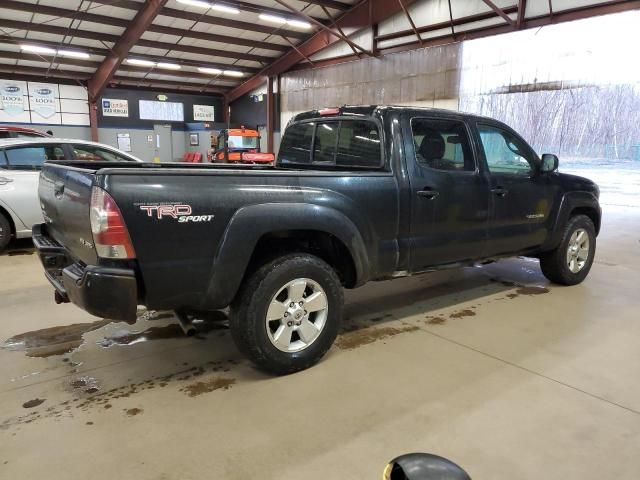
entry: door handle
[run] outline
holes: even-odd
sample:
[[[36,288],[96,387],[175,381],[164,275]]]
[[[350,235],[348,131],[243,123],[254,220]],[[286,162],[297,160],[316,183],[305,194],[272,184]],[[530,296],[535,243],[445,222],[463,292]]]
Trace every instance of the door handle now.
[[[428,198],[426,199],[432,200],[438,197],[439,196],[439,192],[429,189],[425,189],[423,190],[417,191],[416,194],[421,197]]]
[[[506,189],[502,187],[498,187],[491,189],[491,192],[495,194],[499,197],[503,197],[507,195],[509,191]]]
[[[55,197],[59,199],[62,198],[65,187],[64,183],[60,182],[55,182],[54,185],[54,193]]]
[[[0,185],[5,185],[14,181],[13,179],[5,177],[0,177]]]

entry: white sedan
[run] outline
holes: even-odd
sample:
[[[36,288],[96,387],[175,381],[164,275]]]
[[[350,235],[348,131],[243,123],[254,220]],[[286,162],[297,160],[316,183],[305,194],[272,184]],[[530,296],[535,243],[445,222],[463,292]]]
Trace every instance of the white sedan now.
[[[38,195],[38,187],[39,171],[46,160],[62,160],[128,162],[142,162],[140,159],[107,145],[79,140],[72,140],[52,138],[43,138],[33,139],[24,138],[0,140],[0,252],[6,247],[12,237],[21,238],[31,237],[32,225],[43,222]]]

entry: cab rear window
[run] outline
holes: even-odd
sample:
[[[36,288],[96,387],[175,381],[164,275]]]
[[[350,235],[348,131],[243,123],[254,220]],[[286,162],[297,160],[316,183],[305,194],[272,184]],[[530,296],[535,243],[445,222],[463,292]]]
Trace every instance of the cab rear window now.
[[[364,120],[328,120],[294,124],[286,130],[279,152],[279,162],[281,166],[310,167],[318,168],[331,167],[343,169],[379,169],[383,164],[380,133],[375,122]]]

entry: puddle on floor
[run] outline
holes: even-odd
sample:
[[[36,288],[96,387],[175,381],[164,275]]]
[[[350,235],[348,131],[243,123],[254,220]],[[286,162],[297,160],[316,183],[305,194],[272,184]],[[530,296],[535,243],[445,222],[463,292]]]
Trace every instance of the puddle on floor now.
[[[46,401],[46,399],[35,398],[24,403],[22,404],[23,408],[32,408],[36,407],[40,405]]]
[[[450,319],[457,319],[466,317],[475,316],[476,314],[473,310],[467,309],[463,309],[465,310],[461,310],[451,313],[449,316]]]
[[[30,357],[44,358],[71,353],[84,343],[83,335],[99,329],[113,322],[109,320],[103,319],[88,323],[81,323],[47,328],[23,333],[7,339],[0,347],[10,351],[21,351]],[[110,347],[114,345],[130,345],[147,341],[186,337],[178,323],[174,323],[164,326],[152,327],[142,331],[119,330],[114,334],[97,343],[104,347]],[[203,338],[213,330],[228,329],[227,316],[222,310],[199,315],[203,318],[194,319],[193,323],[197,330],[196,337]],[[157,320],[175,317],[171,312],[144,311],[137,320]]]
[[[64,418],[74,418],[77,412],[89,412],[100,413],[110,410],[120,402],[124,402],[144,391],[178,385],[178,390],[188,396],[192,397],[208,393],[227,390],[238,381],[233,376],[232,369],[246,361],[237,359],[229,359],[222,361],[212,361],[201,365],[183,369],[170,374],[152,377],[147,379],[106,390],[101,389],[97,378],[86,376],[74,378],[67,380],[67,389],[74,397],[45,408],[35,409],[46,400],[37,398],[24,403],[22,407],[32,409],[31,413],[6,419],[0,424],[0,430],[4,430],[33,422],[41,419],[50,418],[57,420]],[[127,413],[132,409],[128,407],[123,409],[126,415],[133,416],[142,413],[142,407],[135,413]]]
[[[79,347],[83,342],[83,335],[87,333],[99,329],[111,322],[108,320],[101,320],[91,323],[81,323],[63,326],[52,327],[23,333],[10,338],[3,343],[1,348],[12,351],[24,351],[27,356],[32,357],[40,357],[44,358],[56,355],[60,355],[71,352]]]
[[[193,397],[212,392],[219,389],[228,390],[232,385],[236,383],[236,380],[232,378],[215,378],[205,381],[200,381],[186,386],[179,391],[184,392],[190,397]]]
[[[370,327],[366,328],[360,327],[353,327],[349,329],[345,329],[344,332],[337,337],[335,344],[338,348],[345,350],[351,350],[369,344],[395,336],[402,333],[416,331],[419,327],[412,325],[403,325],[398,327]]]
[[[173,323],[165,326],[151,327],[142,331],[119,330],[112,335],[106,337],[98,342],[98,345],[107,348],[117,345],[122,346],[127,346],[149,341],[182,338],[188,338],[184,333],[181,327],[178,323]],[[228,329],[227,317],[225,313],[221,312],[213,312],[207,315],[207,319],[197,319],[192,322],[196,329],[195,338],[204,339],[209,332],[216,330],[224,330]]]

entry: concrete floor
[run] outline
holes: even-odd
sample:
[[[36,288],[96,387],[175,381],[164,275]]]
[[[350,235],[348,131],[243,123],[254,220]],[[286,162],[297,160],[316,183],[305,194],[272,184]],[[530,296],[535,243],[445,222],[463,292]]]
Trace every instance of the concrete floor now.
[[[640,208],[607,206],[595,265],[586,283],[569,289],[547,284],[534,260],[514,259],[487,266],[369,285],[348,294],[346,328],[324,361],[310,370],[284,378],[272,378],[255,371],[236,350],[221,322],[202,321],[200,338],[181,337],[172,317],[147,312],[135,326],[103,323],[71,305],[56,306],[35,255],[22,244],[0,259],[0,398],[0,478],[181,479],[378,479],[386,462],[400,453],[422,451],[447,456],[464,467],[474,479],[638,479],[640,470],[640,288]]]

